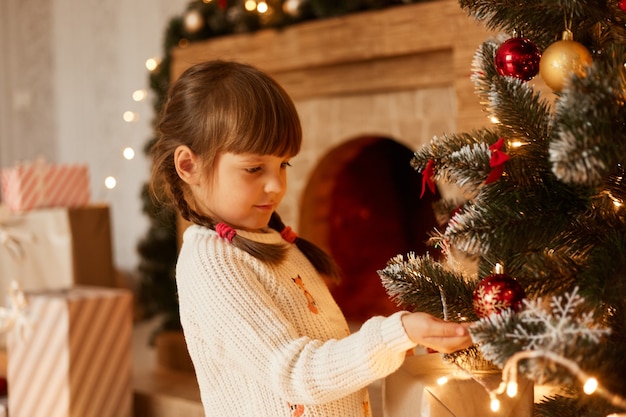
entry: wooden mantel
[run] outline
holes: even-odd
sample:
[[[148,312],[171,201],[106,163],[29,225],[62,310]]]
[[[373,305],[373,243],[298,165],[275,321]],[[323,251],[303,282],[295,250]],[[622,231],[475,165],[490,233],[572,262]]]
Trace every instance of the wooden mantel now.
[[[295,100],[313,97],[397,90],[445,85],[453,86],[456,92],[456,125],[460,132],[485,125],[485,117],[469,78],[473,56],[477,46],[490,36],[489,32],[465,14],[455,0],[434,0],[430,2],[398,6],[380,10],[367,11],[341,17],[308,21],[279,30],[271,29],[216,38],[190,44],[186,47],[174,50],[172,73],[175,79],[190,65],[201,61],[220,58],[250,63],[269,73],[281,83]]]

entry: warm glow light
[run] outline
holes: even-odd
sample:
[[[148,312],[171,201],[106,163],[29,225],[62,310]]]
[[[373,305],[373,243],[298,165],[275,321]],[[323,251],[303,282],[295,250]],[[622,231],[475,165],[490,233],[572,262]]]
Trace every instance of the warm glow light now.
[[[147,95],[147,91],[144,89],[137,89],[139,90],[135,90],[132,94],[132,99],[137,102],[139,102],[145,99]]]
[[[116,187],[116,183],[117,183],[115,178],[111,176],[107,176],[109,177],[106,177],[104,183],[106,188],[108,189],[112,189]]]
[[[589,378],[585,383],[583,389],[583,390],[586,394],[590,395],[594,393],[598,387],[598,381],[594,378]]]
[[[517,395],[518,391],[518,386],[517,382],[513,381],[511,381],[507,384],[506,391],[507,395],[511,398],[515,397]]]
[[[206,4],[211,3],[212,0],[204,0],[202,1]]]
[[[495,116],[491,116],[490,118],[491,122],[495,124],[499,124],[500,123],[499,119]]]
[[[146,68],[150,71],[154,71],[159,65],[160,64],[160,60],[156,58],[150,58],[146,60],[145,64]]]
[[[247,0],[244,6],[246,10],[250,11],[254,11],[257,7],[256,1],[252,0]]]
[[[526,143],[522,141],[516,140],[514,140],[509,143],[509,144],[511,147],[518,148],[522,146],[526,145]]]
[[[123,117],[124,121],[129,122],[129,123],[138,120],[139,116],[137,113],[130,111],[126,111],[125,113],[124,111]]]
[[[448,382],[448,378],[444,376],[441,377],[436,380],[438,381],[436,381],[438,385],[443,385],[447,383]]]
[[[123,153],[124,158],[128,160],[132,160],[134,158],[135,154],[135,153],[134,149],[130,147],[125,147],[127,148],[124,148],[122,153]]]
[[[495,412],[499,411],[500,407],[500,401],[496,398],[492,398],[491,401],[490,405],[490,409],[494,412]]]
[[[613,199],[613,203],[616,208],[620,208],[623,204],[622,202],[614,198]]]
[[[257,11],[262,14],[267,12],[269,7],[268,8],[268,4],[264,1],[262,1],[257,4]]]

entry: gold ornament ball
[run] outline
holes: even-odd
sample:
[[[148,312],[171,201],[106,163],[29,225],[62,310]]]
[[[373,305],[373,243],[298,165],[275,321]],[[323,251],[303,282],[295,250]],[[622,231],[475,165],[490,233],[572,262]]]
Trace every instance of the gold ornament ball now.
[[[543,53],[540,62],[540,74],[545,83],[555,91],[559,91],[563,88],[573,74],[580,78],[585,75],[585,68],[592,64],[592,57],[588,50],[581,44],[572,40],[561,40],[550,45]]]

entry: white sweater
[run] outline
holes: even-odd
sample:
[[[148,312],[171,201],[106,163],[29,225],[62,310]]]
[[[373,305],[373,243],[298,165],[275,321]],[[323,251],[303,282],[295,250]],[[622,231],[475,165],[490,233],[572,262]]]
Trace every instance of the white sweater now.
[[[177,280],[181,320],[189,352],[194,364],[206,417],[278,417],[311,416],[358,417],[371,415],[366,387],[372,382],[393,372],[402,364],[407,350],[416,346],[406,334],[401,322],[402,311],[389,317],[374,317],[366,322],[359,331],[350,335],[347,323],[324,281],[297,247],[286,243],[277,232],[253,233],[237,230],[238,234],[249,239],[269,243],[283,243],[290,246],[285,260],[279,266],[271,266],[240,250],[208,228],[193,225],[186,230],[177,265]]]

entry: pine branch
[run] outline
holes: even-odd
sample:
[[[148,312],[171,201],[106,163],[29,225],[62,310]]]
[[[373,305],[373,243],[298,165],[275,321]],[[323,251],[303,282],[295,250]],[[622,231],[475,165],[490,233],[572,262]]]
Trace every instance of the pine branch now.
[[[547,351],[568,359],[585,364],[586,360],[593,357],[601,341],[611,333],[609,329],[598,324],[592,312],[581,309],[587,302],[575,291],[554,297],[549,302],[549,307],[545,308],[541,298],[525,301],[524,309],[517,314],[510,310],[481,319],[470,327],[470,332],[474,341],[479,347],[485,358],[502,367],[514,353],[530,350]],[[572,376],[560,368],[547,365],[543,360],[527,360],[522,366],[524,373],[530,378],[541,383],[549,381],[569,382]]]
[[[409,253],[406,260],[401,254],[389,260],[385,268],[378,272],[384,286],[391,299],[404,308],[416,311],[422,311],[441,318],[453,321],[461,321],[472,320],[476,318],[472,305],[472,298],[473,284],[461,274],[446,269],[428,255],[417,257],[413,253]]]
[[[531,39],[542,50],[559,38],[566,26],[565,19],[571,17],[571,28],[577,40],[588,46],[599,46],[603,42],[622,42],[624,38],[623,15],[617,4],[600,0],[583,1],[569,0],[534,0],[526,1],[522,4],[514,0],[460,0],[459,4],[473,18],[484,23],[487,28],[493,31],[511,34],[516,31]]]
[[[597,57],[585,76],[574,78],[570,84],[565,87],[560,98],[556,103],[553,124],[553,134],[550,145],[550,160],[557,178],[571,184],[592,187],[602,186],[605,179],[613,169],[626,156],[626,107],[624,103],[626,93],[626,69],[624,65],[625,53],[623,48],[615,48],[606,52],[607,57]]]

